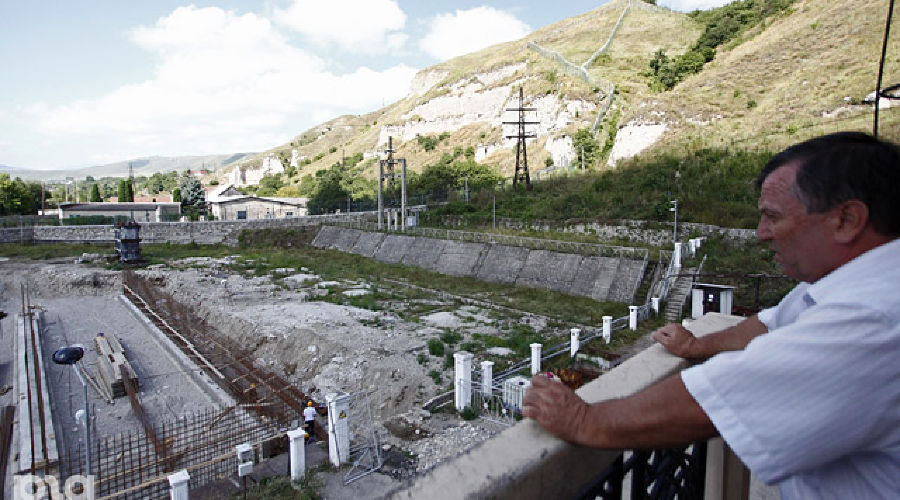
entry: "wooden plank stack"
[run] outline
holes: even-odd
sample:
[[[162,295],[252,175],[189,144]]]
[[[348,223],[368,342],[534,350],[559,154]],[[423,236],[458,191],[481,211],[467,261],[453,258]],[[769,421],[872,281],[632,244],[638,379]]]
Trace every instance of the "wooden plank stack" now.
[[[101,382],[109,394],[116,398],[126,396],[122,372],[127,373],[131,382],[134,387],[139,387],[138,377],[127,360],[122,345],[114,336],[101,333],[94,338],[97,351],[97,364]]]

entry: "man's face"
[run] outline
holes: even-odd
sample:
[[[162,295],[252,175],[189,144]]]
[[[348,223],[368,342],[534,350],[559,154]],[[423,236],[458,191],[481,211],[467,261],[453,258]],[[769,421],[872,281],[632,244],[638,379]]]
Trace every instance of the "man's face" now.
[[[789,164],[778,168],[767,176],[762,186],[758,205],[761,215],[757,230],[758,241],[767,243],[775,253],[775,261],[780,265],[787,276],[803,281],[813,282],[826,275],[831,269],[828,264],[829,240],[826,236],[824,222],[826,214],[809,214],[793,191],[798,167],[794,164]]]

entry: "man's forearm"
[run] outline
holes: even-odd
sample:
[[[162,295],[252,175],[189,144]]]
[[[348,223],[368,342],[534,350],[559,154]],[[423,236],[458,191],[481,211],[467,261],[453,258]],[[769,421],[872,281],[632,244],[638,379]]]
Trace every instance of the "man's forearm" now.
[[[734,326],[718,332],[697,338],[691,347],[689,358],[693,359],[704,360],[725,351],[743,350],[750,341],[756,337],[767,332],[767,328],[754,314]]]
[[[630,397],[596,403],[589,406],[582,419],[575,441],[588,446],[615,449],[649,449],[681,445],[713,437],[718,434],[710,420],[687,390],[682,381],[680,375],[676,374]]]

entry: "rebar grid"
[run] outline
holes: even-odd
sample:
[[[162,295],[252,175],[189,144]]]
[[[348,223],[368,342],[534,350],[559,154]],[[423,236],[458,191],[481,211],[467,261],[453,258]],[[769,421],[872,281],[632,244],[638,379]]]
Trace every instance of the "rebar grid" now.
[[[272,422],[264,422],[252,413],[232,407],[205,410],[156,426],[156,437],[167,446],[161,456],[151,437],[139,432],[130,432],[101,438],[92,443],[96,499],[166,498],[169,494],[168,476],[177,470],[186,469],[190,475],[190,488],[194,489],[236,473],[237,461],[234,449],[236,445],[248,442],[260,447],[265,443],[269,451],[286,447],[283,428]],[[80,444],[60,459],[60,470],[64,477],[84,473],[83,450]]]
[[[123,271],[123,281],[125,295],[139,309],[216,383],[237,401],[252,409],[261,416],[283,422],[295,418],[301,414],[307,400],[306,396],[279,375],[254,366],[252,353],[233,340],[223,335],[192,312],[190,308],[177,301],[147,279],[129,271]]]
[[[190,475],[190,488],[194,489],[236,473],[237,464],[234,446],[249,442],[268,456],[288,446],[283,432],[299,419],[307,397],[280,376],[254,366],[251,353],[220,333],[150,281],[130,271],[124,271],[122,280],[126,297],[184,353],[236,400],[236,406],[200,411],[172,421],[155,423],[143,418],[144,432],[136,431],[100,438],[91,443],[96,499],[165,498],[169,495],[168,475],[185,468]],[[60,470],[64,477],[85,473],[82,448],[79,444],[60,459]]]

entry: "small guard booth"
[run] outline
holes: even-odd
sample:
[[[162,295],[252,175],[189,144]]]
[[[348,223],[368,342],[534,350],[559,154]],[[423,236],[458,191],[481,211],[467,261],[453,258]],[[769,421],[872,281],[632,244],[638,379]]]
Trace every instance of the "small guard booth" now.
[[[734,286],[710,284],[696,283],[692,290],[692,311],[691,318],[698,319],[708,312],[716,312],[728,315],[732,315],[733,296]]]

